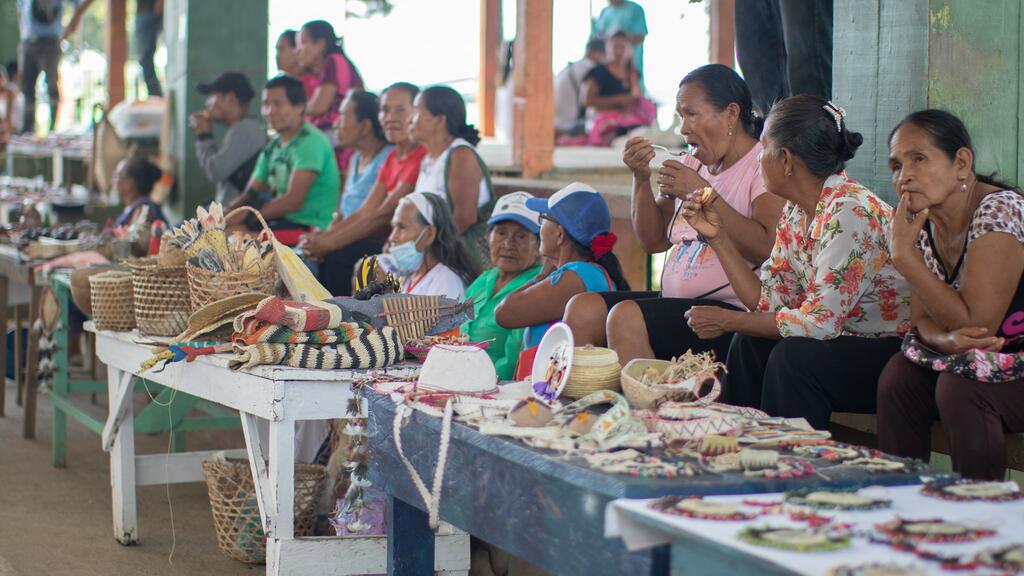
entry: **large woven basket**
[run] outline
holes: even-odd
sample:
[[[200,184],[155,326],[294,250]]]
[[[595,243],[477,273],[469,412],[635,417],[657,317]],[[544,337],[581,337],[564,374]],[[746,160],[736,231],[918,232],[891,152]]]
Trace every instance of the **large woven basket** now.
[[[621,369],[617,353],[610,349],[590,346],[574,348],[573,363],[568,382],[563,390],[562,395],[572,399],[579,399],[591,393],[602,390],[609,390],[616,391],[620,390],[620,377]]]
[[[191,312],[195,312],[207,304],[241,294],[256,293],[275,294],[279,275],[275,265],[260,272],[217,272],[205,269],[187,262],[186,269],[191,307]],[[228,213],[225,218],[229,218],[240,211],[249,211],[255,214],[265,230],[270,231],[269,226],[258,211],[248,206],[242,206]]]
[[[218,545],[222,552],[231,558],[244,563],[253,564],[265,563],[266,553],[266,537],[264,533],[249,462],[245,460],[229,459],[225,461],[208,460],[201,463],[206,480]],[[295,463],[294,523],[296,536],[311,536],[314,532],[316,520],[315,516],[317,499],[326,469],[319,465]]]
[[[129,331],[135,328],[134,307],[133,303],[134,299],[131,274],[123,271],[110,271],[89,276],[91,309],[94,322],[97,329],[113,331]]]
[[[662,372],[670,366],[671,362],[663,360],[647,359],[636,359],[626,364],[621,373],[621,384],[623,393],[632,407],[647,410],[655,409],[661,402],[670,401],[692,401],[696,399],[695,392],[699,388],[698,384],[708,378],[715,379],[715,374],[697,375],[677,384],[649,385],[642,382],[644,370],[650,367]]]
[[[157,258],[146,258],[128,261],[128,265],[131,270],[134,299],[135,320],[140,334],[156,336],[176,336],[186,329],[189,316],[190,301],[187,276],[184,266],[166,268],[157,266]]]

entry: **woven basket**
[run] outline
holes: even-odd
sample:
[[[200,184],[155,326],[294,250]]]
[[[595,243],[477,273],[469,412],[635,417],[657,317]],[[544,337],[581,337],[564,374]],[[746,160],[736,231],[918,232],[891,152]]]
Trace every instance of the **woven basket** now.
[[[241,294],[256,293],[275,294],[278,280],[277,266],[272,266],[261,272],[214,272],[187,262],[186,269],[191,306],[190,312],[195,312],[206,304]],[[228,213],[226,219],[243,210],[254,213],[264,228],[272,235],[266,222],[258,211],[248,206],[242,206]]]
[[[243,563],[254,564],[264,563],[266,555],[266,537],[264,533],[249,462],[245,460],[229,459],[225,461],[203,461],[202,466],[206,481],[219,548],[229,557]],[[296,536],[311,536],[314,532],[316,520],[316,503],[325,474],[325,467],[318,465],[295,463],[294,523]]]
[[[136,321],[140,334],[156,336],[175,336],[187,329],[190,307],[189,286],[185,267],[158,267],[156,258],[130,260],[127,264],[131,270],[134,298],[134,308]]]
[[[578,399],[596,391],[605,390],[617,391],[621,388],[620,381],[621,366],[619,364],[618,356],[613,350],[599,347],[586,346],[575,348],[572,367],[569,379],[564,388],[562,395],[572,399]]]
[[[687,379],[686,383],[674,388],[667,386],[661,386],[655,387],[642,383],[643,373],[649,366],[664,372],[671,364],[668,360],[636,359],[626,364],[621,373],[621,384],[624,395],[634,408],[650,410],[655,408],[661,402],[670,400],[675,401],[694,400],[693,390],[697,385],[698,377]]]
[[[92,275],[99,274],[116,268],[111,265],[94,265],[87,267],[74,270],[70,275],[69,280],[71,297],[74,303],[82,312],[88,316],[92,317],[91,300],[91,291],[89,279]]]
[[[131,274],[123,271],[110,271],[89,276],[91,309],[94,322],[97,330],[122,331],[131,331],[135,326],[132,280]]]

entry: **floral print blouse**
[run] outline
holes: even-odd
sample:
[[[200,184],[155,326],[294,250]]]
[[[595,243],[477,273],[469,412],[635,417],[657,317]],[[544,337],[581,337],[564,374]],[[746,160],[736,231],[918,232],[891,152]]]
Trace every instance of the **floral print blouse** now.
[[[775,245],[769,258],[761,267],[762,288],[758,311],[773,312],[782,337],[799,336],[825,340],[840,336],[885,337],[901,335],[909,330],[909,292],[906,282],[893,266],[890,254],[890,234],[893,209],[863,186],[841,174],[827,178],[814,214],[809,215],[793,202],[787,203],[777,227]]]

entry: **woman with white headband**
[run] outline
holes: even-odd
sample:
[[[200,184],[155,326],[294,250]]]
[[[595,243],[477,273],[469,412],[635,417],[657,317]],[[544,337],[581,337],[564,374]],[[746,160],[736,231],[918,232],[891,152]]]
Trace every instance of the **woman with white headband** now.
[[[909,327],[909,296],[906,282],[893,265],[889,247],[893,209],[865,187],[847,178],[844,168],[864,139],[859,133],[848,130],[843,109],[817,96],[803,95],[785,99],[773,107],[762,134],[761,170],[768,191],[788,200],[777,229],[774,249],[758,275],[749,269],[728,229],[722,226],[716,202],[693,193],[684,204],[683,215],[716,252],[735,291],[750,312],[707,306],[692,307],[688,323],[700,338],[713,338],[725,332],[736,332],[728,353],[725,398],[728,403],[762,408],[774,416],[806,418],[815,429],[827,429],[832,411],[874,413],[878,377],[888,360],[900,347],[900,337]]]
[[[464,299],[466,287],[479,273],[457,236],[450,209],[441,197],[435,194],[419,192],[405,197],[399,204],[391,223],[393,229],[388,239],[387,260],[390,265],[401,276],[401,293],[420,295],[440,295],[460,301]]]

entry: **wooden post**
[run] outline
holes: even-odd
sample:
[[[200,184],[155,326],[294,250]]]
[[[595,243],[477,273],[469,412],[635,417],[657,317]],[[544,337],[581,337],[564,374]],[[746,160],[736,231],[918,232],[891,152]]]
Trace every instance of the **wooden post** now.
[[[498,78],[498,54],[502,39],[502,28],[501,24],[502,14],[502,0],[480,0],[480,62],[478,98],[480,125],[483,136],[488,137],[493,137],[495,133],[495,96]]]
[[[552,50],[553,9],[551,0],[518,0],[517,35],[514,58],[515,96],[514,109],[513,154],[514,162],[521,167],[523,176],[531,179],[553,169],[554,125]]]
[[[710,23],[711,49],[711,63],[721,64],[731,68],[735,68],[735,26],[734,21],[735,7],[734,0],[712,0],[711,5]]]
[[[108,109],[124,100],[125,96],[125,65],[127,57],[126,14],[126,0],[108,0],[107,18],[105,30],[105,48],[108,59],[108,68],[106,81]]]

